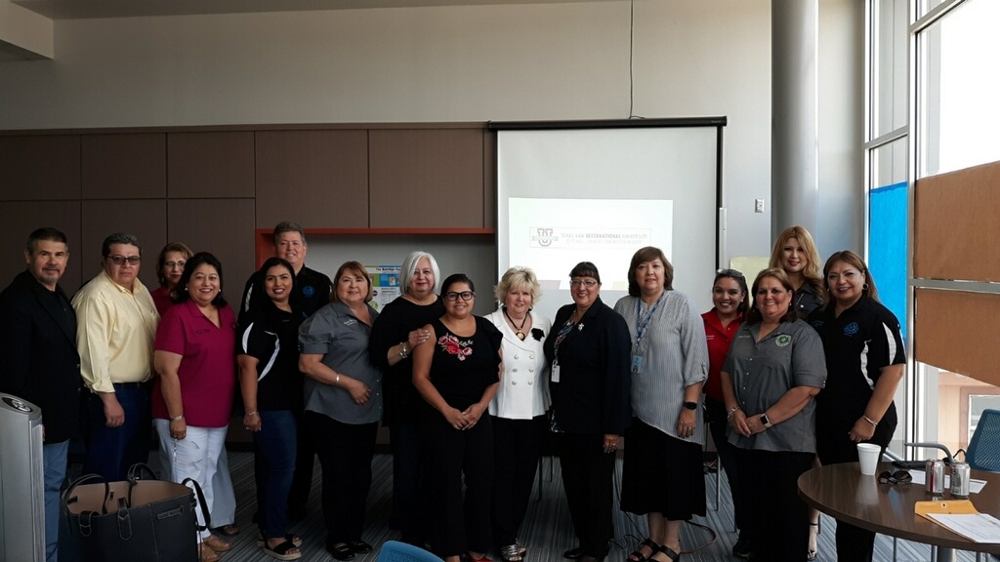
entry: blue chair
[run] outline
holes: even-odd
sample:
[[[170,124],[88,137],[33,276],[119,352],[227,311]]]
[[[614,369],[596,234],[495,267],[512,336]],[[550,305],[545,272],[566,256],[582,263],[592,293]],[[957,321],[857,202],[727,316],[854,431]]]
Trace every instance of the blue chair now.
[[[406,543],[391,540],[385,542],[377,557],[377,562],[443,562],[441,558],[426,550]]]
[[[980,417],[966,454],[966,460],[972,469],[995,472],[1000,472],[1000,410],[994,409],[985,409]]]

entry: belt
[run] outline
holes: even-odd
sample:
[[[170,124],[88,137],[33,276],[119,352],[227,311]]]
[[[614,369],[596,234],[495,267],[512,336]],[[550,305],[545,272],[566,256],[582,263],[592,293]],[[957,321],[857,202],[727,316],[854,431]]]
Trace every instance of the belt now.
[[[142,389],[146,386],[146,382],[126,382],[122,383],[113,383],[113,387],[117,390],[118,389]]]

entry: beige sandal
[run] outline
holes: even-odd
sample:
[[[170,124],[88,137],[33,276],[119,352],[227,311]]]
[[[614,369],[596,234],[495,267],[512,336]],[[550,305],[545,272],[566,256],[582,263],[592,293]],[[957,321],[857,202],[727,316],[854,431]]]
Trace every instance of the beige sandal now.
[[[210,535],[209,537],[203,540],[203,544],[207,546],[216,552],[226,552],[232,548],[231,544],[216,535]]]
[[[220,560],[219,554],[205,543],[204,542],[199,545],[200,552],[200,556],[199,558],[201,562],[216,562]]]

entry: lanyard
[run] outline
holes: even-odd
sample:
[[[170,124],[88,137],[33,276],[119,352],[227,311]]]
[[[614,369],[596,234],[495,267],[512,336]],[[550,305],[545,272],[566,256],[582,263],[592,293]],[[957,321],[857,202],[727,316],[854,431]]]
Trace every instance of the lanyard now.
[[[650,323],[656,311],[666,295],[666,291],[663,291],[657,301],[644,317],[641,314],[641,309],[642,299],[637,299],[637,324],[635,345],[638,349],[640,345],[646,329]]]
[[[560,329],[556,336],[556,338],[553,347],[553,363],[558,363],[559,348],[562,343],[575,324],[572,320],[572,315]]]

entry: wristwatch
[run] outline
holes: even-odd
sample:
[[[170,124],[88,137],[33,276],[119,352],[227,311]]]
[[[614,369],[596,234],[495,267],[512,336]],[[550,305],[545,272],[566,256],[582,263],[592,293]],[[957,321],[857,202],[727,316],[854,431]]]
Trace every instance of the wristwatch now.
[[[762,424],[765,428],[769,428],[773,426],[772,425],[767,416],[765,412],[760,415],[760,420]]]
[[[683,407],[689,410],[696,410],[698,406],[698,403],[693,401],[686,401],[683,403]]]

